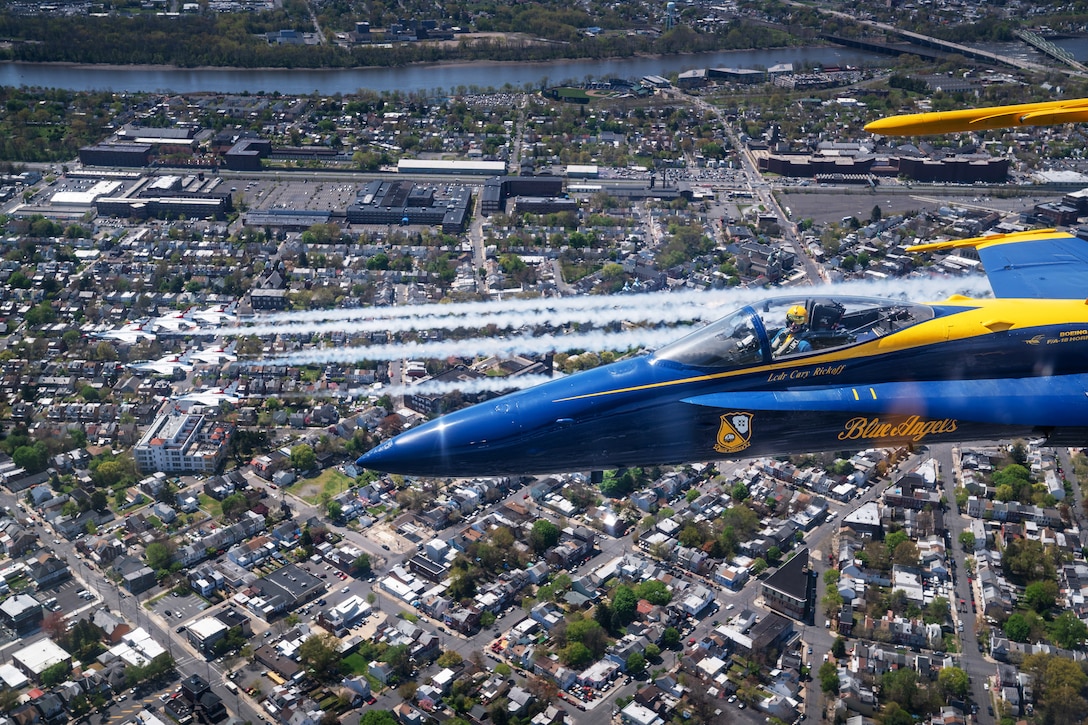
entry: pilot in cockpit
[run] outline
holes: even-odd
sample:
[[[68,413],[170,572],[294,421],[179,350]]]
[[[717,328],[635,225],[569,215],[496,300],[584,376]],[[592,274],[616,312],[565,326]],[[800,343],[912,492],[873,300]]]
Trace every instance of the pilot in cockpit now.
[[[808,314],[804,305],[797,304],[790,307],[787,312],[786,326],[776,334],[771,343],[773,357],[779,357],[808,352],[812,350],[812,345],[807,338],[807,330]]]

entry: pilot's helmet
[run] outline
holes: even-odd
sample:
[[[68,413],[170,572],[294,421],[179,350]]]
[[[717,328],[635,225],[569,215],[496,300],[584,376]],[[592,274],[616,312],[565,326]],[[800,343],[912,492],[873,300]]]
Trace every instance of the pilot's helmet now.
[[[787,313],[787,320],[790,325],[804,325],[807,321],[807,309],[802,305],[798,304],[790,307]]]

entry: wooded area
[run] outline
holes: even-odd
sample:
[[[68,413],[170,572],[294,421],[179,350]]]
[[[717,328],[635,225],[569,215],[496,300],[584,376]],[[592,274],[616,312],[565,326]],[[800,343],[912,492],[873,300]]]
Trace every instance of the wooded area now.
[[[536,61],[563,58],[630,57],[639,54],[670,54],[725,49],[747,49],[790,45],[790,35],[772,28],[737,22],[720,33],[701,33],[682,25],[658,36],[620,33],[588,36],[570,23],[586,20],[581,14],[566,18],[554,11],[529,8],[534,17],[525,17],[525,13],[511,13],[491,19],[488,25],[496,32],[521,32],[525,27],[546,28],[550,34],[571,39],[563,42],[529,42],[520,36],[465,38],[455,43],[410,42],[387,47],[364,44],[346,48],[335,45],[269,44],[261,34],[282,29],[313,31],[313,27],[284,12],[239,15],[166,17],[143,15],[132,17],[55,17],[0,14],[0,37],[11,41],[11,46],[0,50],[0,60],[130,65],[167,65],[180,67],[303,68],[394,67],[416,62],[483,60]]]

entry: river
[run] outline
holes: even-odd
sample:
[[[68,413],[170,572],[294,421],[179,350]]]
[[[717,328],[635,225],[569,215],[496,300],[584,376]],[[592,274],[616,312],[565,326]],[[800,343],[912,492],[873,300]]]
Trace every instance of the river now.
[[[666,76],[673,72],[710,67],[767,68],[780,63],[865,66],[886,65],[884,56],[839,47],[808,47],[764,50],[730,51],[680,55],[597,60],[563,60],[537,63],[491,62],[416,65],[399,67],[326,70],[234,69],[185,69],[169,67],[75,66],[59,64],[0,63],[0,85],[60,88],[80,91],[105,90],[118,92],[229,93],[278,92],[289,95],[316,94],[352,94],[362,89],[380,92],[447,92],[460,88],[499,89],[507,85],[518,89],[562,82],[612,78],[637,79],[649,75]]]

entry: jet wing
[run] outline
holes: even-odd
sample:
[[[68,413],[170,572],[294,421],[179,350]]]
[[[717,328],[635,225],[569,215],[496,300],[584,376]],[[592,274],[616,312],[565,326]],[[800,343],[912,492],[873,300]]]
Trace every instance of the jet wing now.
[[[1088,417],[1088,374],[1039,378],[919,381],[838,387],[808,388],[774,391],[713,393],[684,399],[685,403],[727,410],[842,413],[864,415],[914,415],[934,419],[952,419],[1013,425],[1024,424],[1039,426],[1068,425],[1069,421]]]
[[[984,267],[995,296],[999,298],[1036,299],[1083,299],[1088,297],[1088,242],[1070,234],[1049,229],[917,245],[907,248],[912,252],[947,250],[970,247],[975,249]]]

